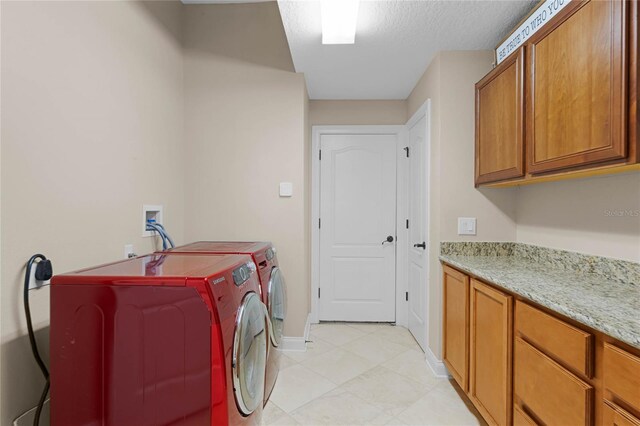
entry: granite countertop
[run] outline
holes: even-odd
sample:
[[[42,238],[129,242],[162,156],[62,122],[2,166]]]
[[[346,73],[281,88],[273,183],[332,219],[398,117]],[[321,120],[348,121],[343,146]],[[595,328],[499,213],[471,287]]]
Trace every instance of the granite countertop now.
[[[538,259],[531,259],[514,254],[502,253],[492,255],[464,252],[460,254],[451,249],[442,251],[440,260],[456,268],[539,304],[634,347],[640,349],[640,284],[633,281],[625,282],[610,276],[558,267]]]

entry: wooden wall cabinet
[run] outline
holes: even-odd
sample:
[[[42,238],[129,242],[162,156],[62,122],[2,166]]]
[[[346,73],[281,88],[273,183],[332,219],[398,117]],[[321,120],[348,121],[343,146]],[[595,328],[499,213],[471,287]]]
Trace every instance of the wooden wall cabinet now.
[[[523,124],[524,108],[524,47],[507,59],[476,84],[476,142],[475,178],[477,184],[515,178],[524,176],[524,128]]]
[[[468,390],[469,346],[469,277],[450,267],[444,266],[443,279],[443,300],[444,304],[443,315],[443,360],[451,375],[465,392]]]
[[[504,186],[640,169],[640,142],[638,135],[640,116],[638,109],[638,31],[639,7],[637,1],[615,0],[573,1],[527,41],[520,51],[513,54],[476,84],[476,185]],[[524,146],[524,170],[520,168],[517,154]],[[525,78],[521,81],[518,72],[524,71]],[[524,121],[524,137],[520,131]]]
[[[501,292],[472,278],[470,292],[470,370],[469,397],[490,425],[506,426],[511,424],[512,390],[511,386],[512,358],[512,297]]]

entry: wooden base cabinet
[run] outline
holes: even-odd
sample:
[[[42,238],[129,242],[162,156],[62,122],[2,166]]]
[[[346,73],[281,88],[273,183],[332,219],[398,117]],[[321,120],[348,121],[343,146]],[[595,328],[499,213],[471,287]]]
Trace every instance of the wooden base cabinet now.
[[[512,423],[511,375],[512,331],[512,297],[505,294],[448,266],[443,266],[443,277],[444,310],[443,315],[443,360],[450,374],[468,396],[487,422],[492,425],[507,426]]]
[[[606,426],[640,426],[640,350],[534,303],[497,285],[488,284],[443,264],[444,303],[443,330],[443,357],[447,369],[482,416],[489,425]]]
[[[512,313],[512,297],[501,292],[472,278],[471,283],[470,308],[470,372],[469,397],[488,423],[492,425],[506,426],[511,424],[511,408],[512,404],[511,385],[511,379]]]

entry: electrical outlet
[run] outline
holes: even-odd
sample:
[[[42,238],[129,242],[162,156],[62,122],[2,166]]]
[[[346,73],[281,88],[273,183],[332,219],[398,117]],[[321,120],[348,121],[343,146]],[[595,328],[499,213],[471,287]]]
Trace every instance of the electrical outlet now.
[[[164,224],[163,217],[163,205],[143,205],[142,214],[142,236],[147,237],[154,236],[155,232],[147,230],[147,222],[152,219],[155,223]]]
[[[133,244],[126,244],[124,247],[124,258],[127,259],[135,256]]]
[[[458,217],[458,235],[476,235],[476,218],[472,218]]]
[[[50,280],[44,281],[40,281],[36,280],[35,275],[36,270],[37,262],[34,262],[31,271],[29,283],[29,290],[33,289],[37,289],[41,288],[50,284]]]

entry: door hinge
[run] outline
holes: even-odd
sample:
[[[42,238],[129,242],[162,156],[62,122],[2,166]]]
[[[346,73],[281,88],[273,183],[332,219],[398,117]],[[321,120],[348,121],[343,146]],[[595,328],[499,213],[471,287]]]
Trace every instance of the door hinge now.
[[[318,288],[318,298],[320,298],[320,288]]]
[[[406,229],[409,229],[409,219],[406,219]]]
[[[408,146],[403,148],[406,152],[406,157],[409,158],[410,154],[409,155],[410,149]]]
[[[405,295],[405,300],[408,301],[408,294],[410,293],[406,292]]]
[[[321,160],[321,150],[319,150],[319,160]]]
[[[320,230],[321,226],[321,220],[319,217],[318,222],[318,227]]]

